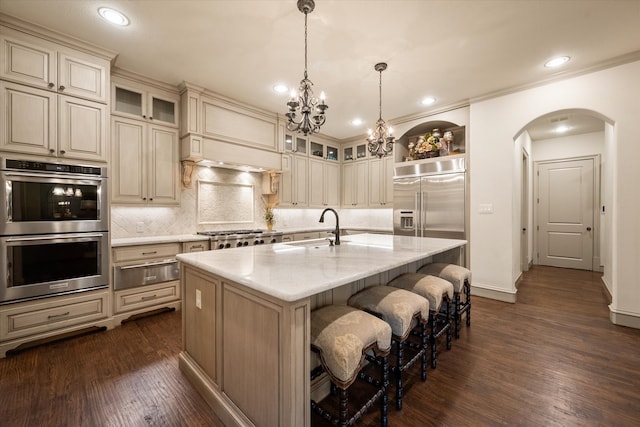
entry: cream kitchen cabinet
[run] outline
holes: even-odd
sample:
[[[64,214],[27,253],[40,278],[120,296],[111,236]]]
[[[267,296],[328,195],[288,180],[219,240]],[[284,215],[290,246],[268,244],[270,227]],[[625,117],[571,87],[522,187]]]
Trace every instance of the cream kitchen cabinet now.
[[[164,268],[175,268],[169,265],[164,267],[167,263],[175,262],[175,254],[182,253],[183,245],[179,242],[171,242],[169,243],[143,244],[127,246],[120,246],[112,248],[112,257],[114,274],[113,309],[113,317],[116,325],[131,317],[161,310],[179,309],[181,305],[181,293],[179,275],[163,281],[155,276],[164,270],[153,270],[160,263]],[[132,284],[127,282],[120,285],[117,277],[119,272],[124,273],[126,269],[132,272],[132,268],[140,271],[127,279],[137,278],[149,284],[140,283]]]
[[[308,207],[308,176],[309,160],[306,156],[294,154],[282,154],[282,164],[283,172],[280,181],[279,191],[280,197],[280,206],[304,207]]]
[[[360,144],[350,145],[342,147],[343,155],[343,161],[347,162],[348,161],[365,160],[368,158],[367,143],[362,143]]]
[[[112,78],[112,94],[111,113],[114,115],[145,121],[151,123],[178,128],[179,124],[179,113],[178,109],[180,98],[178,94],[163,90],[153,86],[140,83],[124,78],[115,74]]]
[[[368,202],[370,207],[391,207],[393,200],[393,187],[394,159],[391,155],[380,159],[373,159],[369,160],[369,198]]]
[[[210,240],[197,240],[199,241],[182,242],[182,252],[184,253],[197,252],[206,251],[210,249]]]
[[[309,207],[328,207],[326,206],[338,207],[340,203],[339,182],[339,165],[332,162],[323,160],[309,159],[309,177],[310,181],[309,190]]]
[[[95,101],[105,104],[109,101],[108,96],[110,65],[110,58],[91,55],[11,28],[1,27],[0,42],[0,79],[11,81],[43,89],[51,93],[63,94]]]
[[[367,207],[368,199],[368,162],[353,162],[351,163],[344,163],[342,166],[342,207]]]
[[[180,201],[179,160],[178,131],[173,128],[149,124],[145,122],[118,117],[112,117],[112,161],[111,165],[112,183],[111,201],[115,204],[172,205],[178,205]]]
[[[14,83],[0,81],[0,147],[0,151],[4,151],[59,158],[104,162],[108,161],[107,137],[108,125],[106,105]]]
[[[5,356],[8,351],[30,342],[74,333],[92,328],[109,328],[113,326],[109,315],[109,290],[97,290],[62,296],[41,299],[0,306],[0,358]]]

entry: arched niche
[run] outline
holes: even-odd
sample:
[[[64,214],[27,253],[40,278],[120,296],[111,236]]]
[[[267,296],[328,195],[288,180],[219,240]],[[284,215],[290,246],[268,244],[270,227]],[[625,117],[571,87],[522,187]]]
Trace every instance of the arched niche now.
[[[450,131],[454,134],[454,139],[451,145],[452,149],[452,154],[462,154],[466,152],[466,137],[465,126],[449,121],[443,120],[432,120],[415,125],[406,131],[403,135],[396,139],[396,143],[394,147],[394,157],[396,162],[402,162],[407,160],[409,156],[409,151],[408,146],[410,142],[414,142],[420,136],[431,132],[437,128],[443,135],[445,131]]]

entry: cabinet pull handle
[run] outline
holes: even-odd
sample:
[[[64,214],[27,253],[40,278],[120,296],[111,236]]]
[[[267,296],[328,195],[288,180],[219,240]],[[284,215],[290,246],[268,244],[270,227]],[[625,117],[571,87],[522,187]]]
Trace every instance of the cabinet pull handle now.
[[[50,82],[48,85],[48,88],[53,88],[54,87],[54,83]]]
[[[149,252],[142,252],[142,255],[152,255],[157,253],[157,251],[153,251]]]
[[[67,312],[55,315],[49,315],[48,318],[49,320],[59,318],[65,317],[69,316],[70,312],[68,310]]]
[[[141,300],[144,301],[152,300],[157,298],[157,295],[156,294],[149,296],[145,296],[141,297]]]
[[[59,87],[59,91],[63,91],[65,90],[65,86],[64,85],[60,85]]]

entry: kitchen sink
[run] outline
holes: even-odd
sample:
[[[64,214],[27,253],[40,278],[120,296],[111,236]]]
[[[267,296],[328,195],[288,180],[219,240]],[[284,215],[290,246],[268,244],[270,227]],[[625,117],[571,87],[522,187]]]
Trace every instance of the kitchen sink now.
[[[316,239],[297,241],[283,243],[288,246],[309,247],[315,247],[330,246],[329,240],[322,238],[324,239]],[[341,245],[347,244],[350,242],[342,240]]]

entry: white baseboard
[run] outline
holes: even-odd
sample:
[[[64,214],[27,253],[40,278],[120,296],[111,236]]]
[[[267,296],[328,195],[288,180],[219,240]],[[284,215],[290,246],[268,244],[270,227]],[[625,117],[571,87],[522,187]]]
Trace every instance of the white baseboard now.
[[[506,291],[503,289],[499,289],[488,285],[484,285],[472,284],[471,289],[471,294],[475,296],[483,297],[510,303],[515,303],[517,290],[512,292]]]
[[[610,304],[609,308],[610,312],[610,318],[611,322],[617,325],[640,329],[640,315],[633,313],[617,311],[613,309]]]

